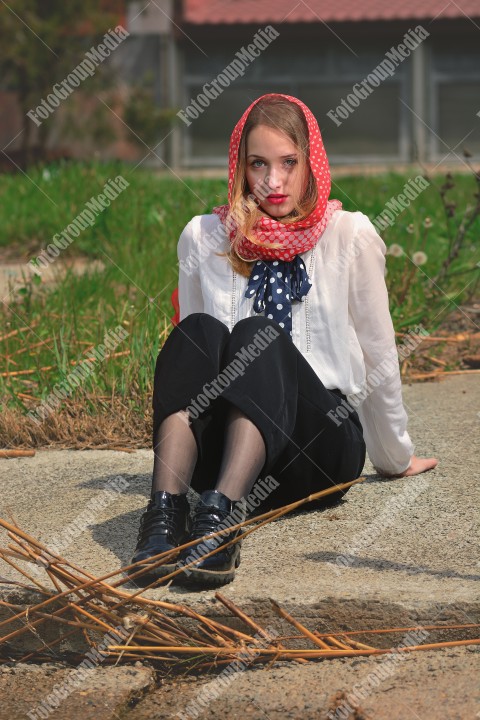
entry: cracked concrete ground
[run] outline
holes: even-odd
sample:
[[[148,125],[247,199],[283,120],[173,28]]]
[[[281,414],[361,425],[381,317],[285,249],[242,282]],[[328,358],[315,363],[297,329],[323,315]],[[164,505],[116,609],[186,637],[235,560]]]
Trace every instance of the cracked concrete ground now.
[[[419,455],[439,458],[437,469],[416,477],[385,481],[375,475],[369,462],[365,467],[366,482],[351,489],[341,504],[330,509],[309,511],[286,517],[253,533],[242,545],[242,561],[234,581],[221,591],[261,623],[276,622],[268,598],[273,598],[305,624],[331,630],[454,622],[478,622],[478,453],[480,442],[480,383],[475,375],[453,376],[439,383],[415,384],[404,388],[404,398],[409,417],[409,430]],[[97,575],[127,563],[135,544],[138,522],[149,492],[153,457],[151,449],[129,454],[110,451],[42,451],[31,458],[0,460],[2,518],[12,516],[22,529],[48,544],[62,537],[61,533],[101,496],[109,480],[120,475],[129,483],[124,493],[109,492],[108,504],[98,508],[85,530],[70,537],[61,554]],[[305,666],[282,664],[269,670],[251,669],[242,674],[229,690],[207,707],[204,717],[279,717],[324,718],[337,701],[334,693],[347,693],[361,675],[381,659],[326,661]],[[391,680],[386,680],[361,703],[356,718],[474,718],[474,664],[478,656],[470,649],[412,653]],[[169,717],[182,710],[182,702],[208,680],[192,678],[161,683],[155,691],[150,689],[134,709],[131,698],[119,701],[120,717]],[[197,611],[224,619],[228,611],[215,600],[213,591],[188,591],[174,586],[147,592],[151,596],[192,605]],[[2,566],[0,576],[15,580],[14,571]],[[3,585],[0,594],[12,592],[11,586]],[[15,717],[0,710],[0,717]],[[70,713],[51,717],[76,717]]]

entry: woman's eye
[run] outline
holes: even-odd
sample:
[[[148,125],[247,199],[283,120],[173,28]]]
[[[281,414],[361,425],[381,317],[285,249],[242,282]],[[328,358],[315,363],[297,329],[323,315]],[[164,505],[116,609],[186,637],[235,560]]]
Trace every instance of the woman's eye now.
[[[294,158],[287,158],[284,162],[288,165],[286,166],[292,167],[297,164],[297,160]],[[260,160],[255,160],[251,162],[251,166],[254,167],[260,167],[263,163],[264,165],[264,161]]]

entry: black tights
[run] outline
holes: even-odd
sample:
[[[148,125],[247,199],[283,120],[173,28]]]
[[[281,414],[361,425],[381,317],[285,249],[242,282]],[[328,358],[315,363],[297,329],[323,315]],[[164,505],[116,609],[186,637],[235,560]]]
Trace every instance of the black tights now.
[[[266,456],[265,445],[262,435],[253,422],[240,410],[231,404],[227,417],[225,430],[224,447],[219,474],[214,488],[221,492],[231,500],[237,500],[247,496],[256,480],[265,462]],[[187,410],[181,410],[166,417],[159,426],[154,443],[154,466],[152,482],[152,492],[163,490],[173,494],[186,493],[189,487],[198,455],[195,437],[190,427],[190,421]]]

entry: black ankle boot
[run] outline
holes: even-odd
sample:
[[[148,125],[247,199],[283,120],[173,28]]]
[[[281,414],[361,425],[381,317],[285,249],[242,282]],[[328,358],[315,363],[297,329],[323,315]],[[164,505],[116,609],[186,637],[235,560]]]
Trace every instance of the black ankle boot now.
[[[171,494],[165,491],[158,491],[153,494],[141,518],[136,547],[132,559],[132,563],[149,558],[160,553],[171,550],[187,541],[190,529],[190,508],[186,494]],[[175,561],[154,568],[151,572],[135,579],[136,584],[147,584],[172,572],[175,568]],[[132,569],[131,574],[137,572],[144,567],[149,567],[147,564]]]
[[[207,540],[203,540],[181,552],[176,568],[183,567],[193,561],[199,560],[178,576],[178,581],[187,584],[200,584],[205,587],[217,587],[232,581],[234,577],[235,570],[240,564],[240,541],[202,560],[203,556],[214,549],[227,543],[239,534],[242,530],[236,530]],[[245,507],[243,501],[231,501],[227,496],[216,490],[210,490],[202,493],[194,513],[192,530],[190,534],[189,541],[202,538],[206,535],[237,524],[245,519]]]

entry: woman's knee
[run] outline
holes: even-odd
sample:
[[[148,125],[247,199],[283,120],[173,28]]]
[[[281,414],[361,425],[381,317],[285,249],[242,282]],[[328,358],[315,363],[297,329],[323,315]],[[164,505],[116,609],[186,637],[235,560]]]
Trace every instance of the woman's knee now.
[[[228,332],[228,328],[225,323],[224,323],[217,318],[207,313],[201,312],[191,313],[180,321],[175,327],[182,327],[182,329],[190,325],[215,326]]]
[[[186,362],[192,360],[192,353],[200,353],[206,358],[208,354],[208,348],[214,349],[217,345],[223,347],[230,336],[228,327],[218,319],[206,313],[191,313],[181,320],[171,331],[160,349],[157,357],[155,375],[156,380],[160,368],[166,363],[173,362],[173,368],[177,368],[179,356],[186,358]],[[184,353],[185,348],[191,352]]]
[[[203,312],[189,314],[178,323],[170,333],[166,341],[171,343],[179,339],[183,340],[192,339],[196,344],[201,343],[201,339],[204,338],[216,342],[223,343],[229,338],[230,334],[229,330],[226,324],[213,316]]]
[[[262,315],[258,315],[242,319],[236,323],[232,330],[228,344],[229,348],[229,352],[235,354],[239,351],[243,353],[252,354],[256,357],[265,351],[269,352],[273,352],[284,357],[288,357],[291,350],[296,348],[286,333],[276,322],[269,319]]]
[[[232,330],[231,335],[238,339],[239,336],[244,336],[250,338],[256,335],[259,337],[267,338],[271,341],[278,337],[288,339],[287,335],[277,322],[262,315],[258,315],[250,316],[242,319],[235,324]]]

